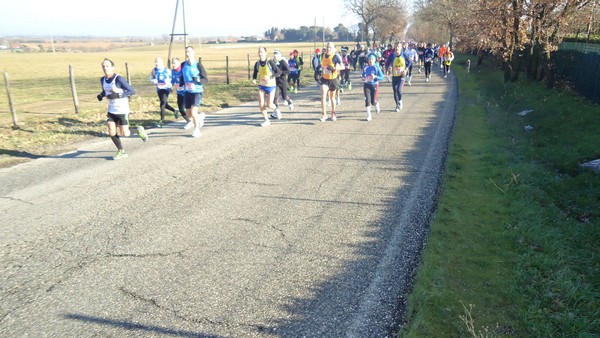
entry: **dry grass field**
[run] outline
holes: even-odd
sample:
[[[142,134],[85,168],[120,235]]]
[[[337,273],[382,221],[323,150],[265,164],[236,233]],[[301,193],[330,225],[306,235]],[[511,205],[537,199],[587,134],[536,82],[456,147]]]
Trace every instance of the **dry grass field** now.
[[[14,126],[6,89],[0,97],[0,167],[33,158],[55,154],[71,149],[73,143],[95,137],[103,136],[106,102],[98,102],[96,96],[101,90],[100,79],[103,74],[100,64],[105,57],[115,61],[115,71],[122,76],[128,76],[137,93],[131,100],[132,111],[131,122],[133,126],[138,124],[147,125],[159,120],[158,100],[154,87],[148,79],[156,57],[168,58],[168,45],[123,46],[113,49],[114,43],[100,41],[83,43],[69,42],[70,52],[13,53],[6,51],[0,52],[0,63],[8,76],[10,92],[17,119],[17,126]],[[285,55],[296,49],[306,57],[305,69],[310,69],[310,58],[313,51],[313,43],[296,44],[272,43],[240,43],[236,44],[217,44],[194,46],[208,73],[210,84],[207,88],[202,110],[211,113],[225,106],[255,99],[255,87],[248,81],[249,63],[251,68],[258,58],[257,51],[259,46],[266,46],[270,55],[275,47]],[[71,66],[74,74],[79,113],[76,113],[70,83],[69,70]],[[184,44],[177,44],[172,47],[172,57],[184,58]],[[226,85],[226,57],[229,61],[230,85]],[[95,49],[104,51],[82,52],[75,51]],[[312,77],[312,71],[306,71],[305,75]],[[66,48],[55,43],[55,48]],[[52,49],[44,44],[44,50]]]

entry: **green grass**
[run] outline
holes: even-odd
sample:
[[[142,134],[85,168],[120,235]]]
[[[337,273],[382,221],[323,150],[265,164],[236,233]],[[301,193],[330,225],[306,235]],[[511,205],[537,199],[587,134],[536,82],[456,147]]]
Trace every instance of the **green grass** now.
[[[600,137],[597,120],[600,110],[599,106],[569,94],[546,89],[542,84],[523,81],[505,86],[499,71],[486,66],[472,67],[472,73],[466,74],[461,66],[466,57],[457,57],[455,71],[460,83],[458,111],[442,194],[425,251],[408,304],[407,323],[399,335],[403,337],[466,337],[470,336],[559,337],[591,337],[600,335],[600,264],[598,243],[600,239],[600,176],[578,166],[586,160],[600,158]],[[524,118],[516,114],[524,110],[534,110]],[[523,130],[525,125],[534,126],[532,131]]]

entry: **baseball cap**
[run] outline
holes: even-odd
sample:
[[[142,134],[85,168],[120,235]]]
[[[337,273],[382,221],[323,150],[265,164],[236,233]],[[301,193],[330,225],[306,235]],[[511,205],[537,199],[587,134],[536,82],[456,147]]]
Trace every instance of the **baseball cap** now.
[[[274,54],[277,55],[281,55],[281,51],[280,53],[279,49],[274,49]]]
[[[316,53],[320,53],[321,52],[319,48],[318,47],[315,51]]]

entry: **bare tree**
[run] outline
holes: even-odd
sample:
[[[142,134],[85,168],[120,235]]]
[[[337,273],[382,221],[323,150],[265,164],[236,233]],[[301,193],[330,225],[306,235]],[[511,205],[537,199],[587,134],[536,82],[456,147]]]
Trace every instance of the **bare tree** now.
[[[356,15],[362,22],[364,30],[364,37],[368,42],[369,38],[369,31],[374,30],[374,38],[376,38],[377,32],[377,28],[375,25],[378,19],[384,18],[388,13],[402,11],[404,7],[400,0],[344,0],[345,7],[352,13]]]

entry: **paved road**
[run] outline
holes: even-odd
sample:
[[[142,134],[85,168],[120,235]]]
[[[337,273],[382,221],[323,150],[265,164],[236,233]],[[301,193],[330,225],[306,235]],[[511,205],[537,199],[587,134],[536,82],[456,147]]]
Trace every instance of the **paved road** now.
[[[114,147],[108,139],[98,139],[71,153],[37,160],[0,171],[0,336],[70,337],[385,337],[398,328],[411,276],[417,264],[435,203],[455,112],[456,85],[435,71],[432,82],[425,84],[423,74],[416,74],[412,87],[405,87],[404,110],[395,113],[391,85],[383,82],[380,92],[382,111],[369,122],[365,120],[362,86],[343,94],[338,121],[320,123],[316,86],[296,95],[296,112],[284,112],[284,118],[266,129],[257,126],[260,120],[255,103],[224,110],[209,116],[201,138],[191,138],[180,122],[152,131],[148,144],[134,138],[123,141],[130,158],[113,162]]]

